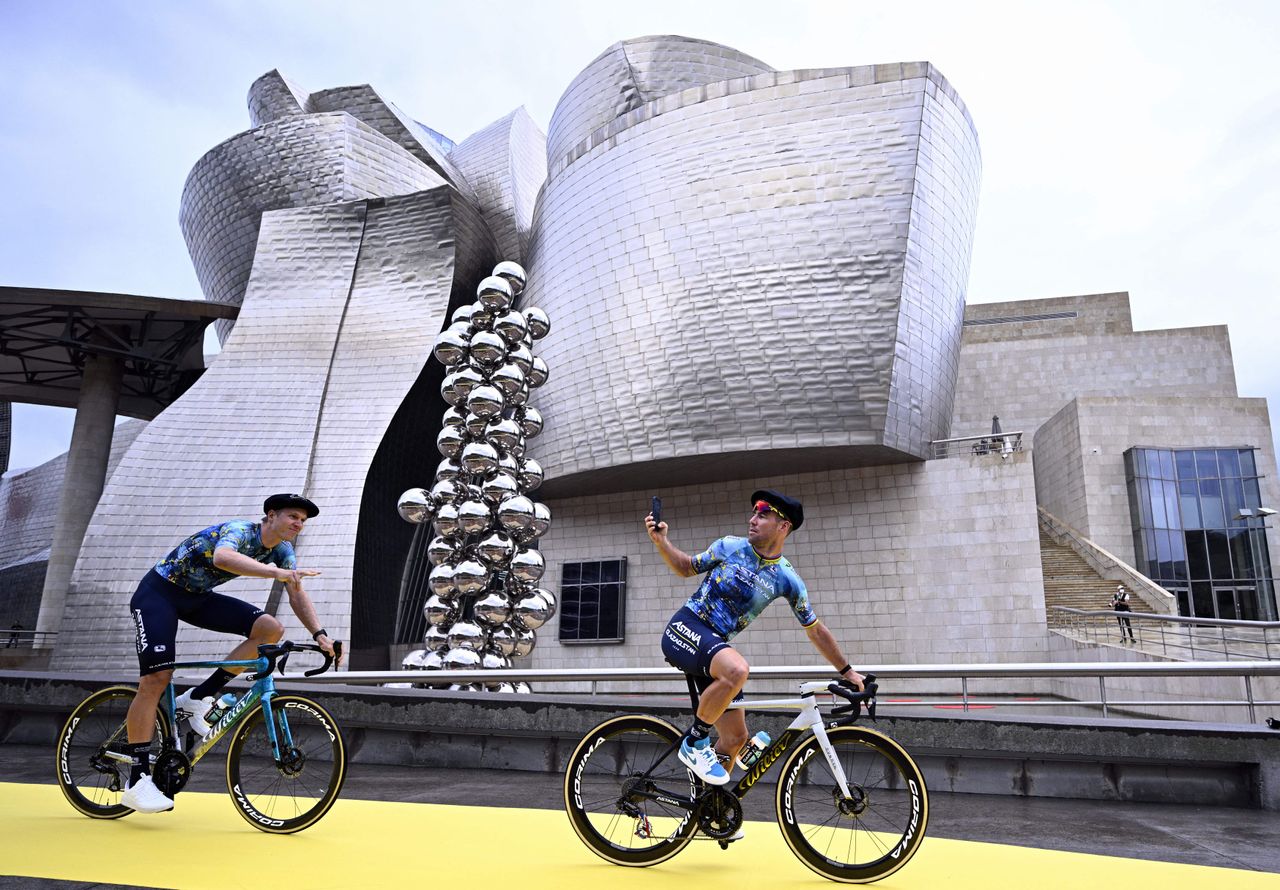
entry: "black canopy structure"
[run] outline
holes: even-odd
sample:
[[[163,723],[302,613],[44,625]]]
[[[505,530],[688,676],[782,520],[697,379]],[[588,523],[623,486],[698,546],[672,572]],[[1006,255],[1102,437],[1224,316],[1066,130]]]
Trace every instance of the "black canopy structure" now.
[[[118,414],[150,420],[181,395],[203,371],[203,331],[211,321],[236,318],[237,307],[200,300],[184,300],[121,294],[18,287],[0,287],[0,400],[76,408],[87,359],[92,356],[116,357],[124,364]]]

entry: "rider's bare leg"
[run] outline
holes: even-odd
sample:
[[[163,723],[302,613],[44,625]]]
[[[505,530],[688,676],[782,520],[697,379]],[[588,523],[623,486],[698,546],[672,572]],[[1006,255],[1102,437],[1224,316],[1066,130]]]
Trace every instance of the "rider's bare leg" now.
[[[744,711],[740,709],[726,710],[722,717],[715,723],[718,739],[715,748],[718,753],[729,756],[735,755],[746,741],[748,734]]]
[[[154,731],[156,709],[172,677],[173,669],[143,675],[139,679],[138,689],[127,713],[126,720],[128,740],[132,745],[151,741]]]
[[[259,645],[277,643],[283,635],[283,625],[273,616],[264,613],[256,619],[252,628],[250,636],[234,648],[228,656],[226,660],[250,660],[258,657],[257,650]],[[231,667],[226,670],[233,674],[238,674],[247,669],[242,667]]]
[[[749,666],[740,653],[729,646],[716,653],[711,662],[710,671],[713,681],[700,695],[697,716],[700,721],[716,726],[721,738],[716,749],[722,753],[735,753],[746,739],[745,716],[741,710],[727,711],[728,706],[745,685],[749,674]]]

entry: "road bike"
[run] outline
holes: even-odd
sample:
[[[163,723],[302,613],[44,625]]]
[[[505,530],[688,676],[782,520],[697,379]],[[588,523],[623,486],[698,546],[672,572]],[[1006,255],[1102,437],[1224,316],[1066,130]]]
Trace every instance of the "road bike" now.
[[[181,731],[176,711],[174,684],[170,683],[157,708],[151,756],[151,773],[156,786],[171,799],[186,786],[194,766],[229,732],[231,736],[226,759],[226,784],[238,812],[253,826],[265,832],[288,834],[306,829],[325,815],[340,794],[347,768],[346,746],[337,723],[323,707],[303,695],[276,693],[272,673],[278,668],[281,674],[291,652],[307,650],[322,653],[324,665],[303,674],[310,677],[331,668],[334,660],[317,645],[289,642],[258,646],[258,659],[176,663],[175,668],[243,667],[252,670],[253,686],[226,707],[207,737]],[[131,759],[123,750],[127,740],[125,717],[137,690],[129,686],[111,686],[89,695],[70,715],[57,738],[56,769],[58,783],[71,805],[87,816],[102,819],[120,818],[134,812],[119,802],[128,778]]]
[[[683,850],[699,832],[727,848],[744,821],[741,800],[776,763],[783,762],[776,792],[776,817],[791,851],[810,869],[836,882],[865,883],[885,878],[900,869],[916,853],[926,833],[929,795],[921,772],[907,752],[888,736],[855,723],[864,709],[874,720],[877,684],[874,675],[866,675],[863,693],[844,680],[800,683],[800,698],[750,702],[749,708],[799,710],[799,714],[778,739],[768,746],[735,784],[718,786],[703,783],[674,756],[683,734],[668,722],[649,715],[626,715],[607,720],[582,738],[568,762],[564,782],[564,804],[576,834],[594,853],[617,865],[644,867],[664,862]],[[816,696],[824,691],[848,702],[831,709],[831,722],[824,722]],[[690,693],[696,704],[696,691],[690,682]]]

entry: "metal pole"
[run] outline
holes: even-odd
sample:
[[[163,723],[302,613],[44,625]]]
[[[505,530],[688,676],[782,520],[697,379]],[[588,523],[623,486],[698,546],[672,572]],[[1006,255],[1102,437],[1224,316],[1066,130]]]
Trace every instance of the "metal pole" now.
[[[1245,674],[1244,679],[1246,694],[1246,700],[1248,704],[1248,714],[1250,723],[1256,723],[1256,714],[1255,710],[1251,679],[1251,675]]]
[[[961,677],[962,691],[962,708],[963,712],[968,712],[969,708],[968,701],[967,677]]]
[[[1100,675],[1099,677],[1100,697],[1103,718],[1106,719],[1108,716],[1108,709],[1105,685],[1105,677]]]

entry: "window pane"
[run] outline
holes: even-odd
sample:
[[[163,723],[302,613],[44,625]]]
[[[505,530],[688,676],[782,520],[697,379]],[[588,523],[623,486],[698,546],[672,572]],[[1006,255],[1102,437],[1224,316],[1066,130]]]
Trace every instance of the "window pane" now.
[[[1255,458],[1253,450],[1246,449],[1239,452],[1239,458],[1242,476],[1256,476],[1257,472],[1255,466]]]
[[[1237,588],[1236,592],[1240,610],[1239,619],[1252,621],[1263,620],[1259,616],[1257,591],[1253,588]]]
[[[577,595],[577,588],[562,590],[562,597],[560,607],[560,639],[565,640],[575,640],[579,638],[578,604]]]
[[[1203,528],[1226,528],[1226,521],[1222,501],[1221,484],[1217,479],[1207,480],[1203,479],[1199,482]]]
[[[1153,519],[1151,513],[1149,498],[1149,483],[1144,478],[1137,481],[1138,489],[1138,497],[1137,501],[1138,505],[1140,524],[1141,528],[1148,529],[1153,528]]]
[[[1162,478],[1172,480],[1176,478],[1174,466],[1173,453],[1167,450],[1162,450],[1157,453],[1159,457],[1160,467],[1160,474]]]
[[[1238,615],[1234,601],[1234,591],[1228,588],[1215,589],[1218,610],[1216,617],[1227,620],[1238,620]]]
[[[600,579],[600,563],[596,562],[582,563],[582,583],[587,584],[592,584],[597,583]]]
[[[1244,525],[1247,521],[1239,516],[1239,511],[1245,506],[1244,489],[1242,481],[1237,478],[1222,479],[1222,486],[1225,504],[1225,512],[1229,525]]]
[[[1171,578],[1173,570],[1172,565],[1173,558],[1170,531],[1158,530],[1156,534],[1157,558],[1159,565],[1159,578]]]
[[[1209,567],[1207,551],[1204,538],[1204,533],[1200,531],[1185,532],[1185,537],[1189,576],[1193,579],[1207,579],[1209,575]]]
[[[1174,529],[1182,528],[1179,509],[1177,483],[1171,480],[1163,483],[1163,488],[1166,514],[1169,528]]]
[[[1178,603],[1179,614],[1185,616],[1189,616],[1193,613],[1191,611],[1189,590],[1184,589],[1180,589],[1175,591]]]
[[[600,581],[603,583],[612,583],[620,580],[620,561],[607,561],[600,564]]]
[[[1219,475],[1217,465],[1216,456],[1216,452],[1212,450],[1197,450],[1195,454],[1197,475],[1202,479],[1207,478],[1215,478]]]
[[[562,585],[567,585],[576,584],[580,581],[581,573],[581,563],[572,562],[565,562],[562,568]]]
[[[1192,582],[1192,595],[1194,610],[1194,617],[1215,618],[1212,590],[1209,582]]]
[[[1162,484],[1159,480],[1151,480],[1150,485],[1150,501],[1153,528],[1170,528],[1166,515]]]
[[[1187,580],[1187,571],[1185,541],[1181,533],[1174,531],[1171,535],[1172,574],[1164,577],[1173,580]]]
[[[1233,567],[1233,578],[1254,578],[1254,569],[1250,546],[1249,533],[1244,529],[1232,529],[1228,534]]]
[[[1198,485],[1194,480],[1178,482],[1178,487],[1180,503],[1180,517],[1184,528],[1202,528],[1201,518],[1198,495]]]
[[[1194,451],[1179,451],[1175,453],[1175,460],[1179,479],[1196,479]]]
[[[617,585],[605,585],[601,587],[600,600],[600,639],[610,639],[620,637],[620,621]]]
[[[1224,477],[1235,476],[1241,476],[1240,467],[1239,452],[1235,450],[1220,449],[1217,453],[1219,469]]]
[[[1144,556],[1147,568],[1146,573],[1148,577],[1159,578],[1159,565],[1157,559],[1155,539],[1155,531],[1151,530],[1147,530],[1143,532],[1145,545]]]
[[[1261,504],[1259,485],[1257,478],[1252,478],[1243,481],[1243,485],[1245,494],[1245,506],[1256,510]]]
[[[1215,579],[1230,579],[1232,576],[1229,547],[1226,532],[1217,530],[1211,530],[1206,532],[1211,575]]]

